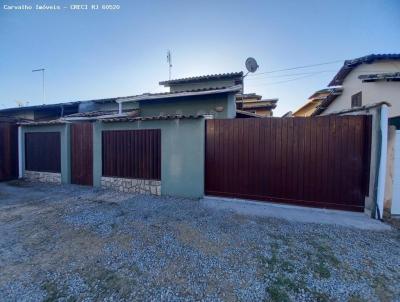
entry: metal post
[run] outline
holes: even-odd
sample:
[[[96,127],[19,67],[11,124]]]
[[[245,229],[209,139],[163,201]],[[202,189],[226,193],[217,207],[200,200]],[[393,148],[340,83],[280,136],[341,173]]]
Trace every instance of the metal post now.
[[[43,104],[47,103],[46,102],[45,87],[45,69],[43,68],[41,69],[32,70],[32,72],[37,72],[41,71],[42,73],[42,86],[43,100]]]

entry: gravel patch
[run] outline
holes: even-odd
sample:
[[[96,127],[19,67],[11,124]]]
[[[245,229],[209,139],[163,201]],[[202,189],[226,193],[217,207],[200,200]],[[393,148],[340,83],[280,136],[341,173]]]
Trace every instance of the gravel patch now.
[[[211,210],[202,206],[197,200],[137,195],[77,186],[61,186],[12,182],[0,184],[0,296],[3,301],[250,301],[400,301],[400,231],[395,229],[388,231],[370,231],[331,225],[291,222],[281,219],[239,215],[225,210]]]

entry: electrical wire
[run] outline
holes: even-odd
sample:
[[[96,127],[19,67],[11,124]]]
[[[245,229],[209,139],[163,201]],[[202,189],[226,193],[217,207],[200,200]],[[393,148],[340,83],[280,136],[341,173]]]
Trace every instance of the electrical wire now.
[[[319,71],[315,71],[300,73],[295,73],[279,75],[274,75],[261,77],[245,79],[248,81],[261,80],[268,78],[278,78],[295,76],[302,75],[307,75],[319,73],[332,72],[336,72],[336,70],[323,70]]]
[[[266,86],[270,85],[279,84],[283,83],[290,82],[303,79],[304,78],[312,77],[313,76],[317,74],[320,74],[320,72],[316,73],[310,74],[304,76],[298,77],[292,79],[280,81],[273,82],[260,84],[252,85],[245,85],[248,86],[256,87],[259,86]]]
[[[332,61],[315,64],[306,65],[294,67],[281,69],[268,71],[255,73],[254,74],[250,74],[247,76],[256,76],[264,74],[276,73],[277,72],[293,70],[306,68],[318,66],[327,65],[336,63],[345,61],[343,60],[334,60],[336,61]]]

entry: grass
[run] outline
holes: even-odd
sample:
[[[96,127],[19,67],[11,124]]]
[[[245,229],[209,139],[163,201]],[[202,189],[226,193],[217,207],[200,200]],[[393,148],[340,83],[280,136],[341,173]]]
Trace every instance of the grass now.
[[[59,291],[56,284],[52,282],[46,282],[42,285],[42,289],[46,292],[46,297],[44,301],[45,302],[50,302],[57,301],[61,298],[65,296],[64,295],[61,291]]]
[[[316,273],[319,277],[327,279],[331,277],[331,273],[329,269],[325,264],[321,262],[314,266],[314,273]]]
[[[128,297],[129,293],[130,286],[133,286],[133,281],[122,276],[116,272],[99,266],[94,266],[87,275],[85,279],[87,283],[92,289],[96,288],[96,299],[101,300],[114,292],[118,293],[118,296],[123,299]]]
[[[10,180],[12,181],[8,181],[7,184],[8,186],[17,187],[30,187],[33,185],[28,182],[19,180]]]
[[[378,297],[380,301],[392,301],[393,293],[388,287],[387,284],[390,281],[386,278],[382,276],[378,276],[373,279],[373,283],[372,285],[376,294]]]
[[[357,294],[354,294],[350,296],[348,300],[348,302],[366,302],[366,300],[362,298]]]

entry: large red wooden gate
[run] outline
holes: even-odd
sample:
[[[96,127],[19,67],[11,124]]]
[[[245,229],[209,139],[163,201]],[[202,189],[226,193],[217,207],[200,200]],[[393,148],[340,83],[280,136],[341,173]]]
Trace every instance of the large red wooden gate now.
[[[92,123],[86,122],[76,123],[71,125],[71,183],[75,184],[84,185],[93,185],[93,130]]]
[[[16,124],[12,123],[4,122],[0,122],[0,181],[10,180],[18,178],[18,128]]]
[[[207,120],[206,125],[205,192],[210,195],[244,198],[267,201],[273,201],[303,205],[357,211],[364,211],[364,197],[368,194],[370,151],[370,132],[371,118],[367,116],[330,116],[328,117],[298,118],[276,118],[221,120]]]

